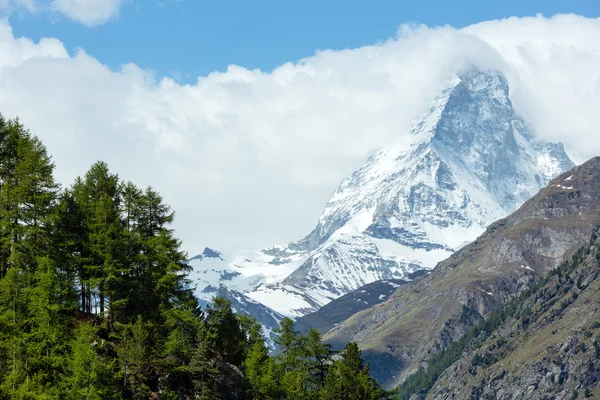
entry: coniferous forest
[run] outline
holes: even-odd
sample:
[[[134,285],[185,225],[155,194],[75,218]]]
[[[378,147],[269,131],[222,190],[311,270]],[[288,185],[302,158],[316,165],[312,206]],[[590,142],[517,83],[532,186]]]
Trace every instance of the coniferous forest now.
[[[17,120],[8,120],[0,116],[0,399],[381,399],[391,397],[372,378],[356,344],[350,342],[341,353],[322,343],[320,332],[312,329],[304,336],[296,332],[291,319],[282,320],[277,340],[279,351],[272,354],[263,338],[260,325],[251,317],[234,313],[228,300],[218,297],[205,309],[200,308],[187,278],[186,256],[170,227],[174,213],[153,188],[142,189],[122,180],[103,162],[96,163],[68,188],[61,188],[53,176],[54,164],[44,145]]]

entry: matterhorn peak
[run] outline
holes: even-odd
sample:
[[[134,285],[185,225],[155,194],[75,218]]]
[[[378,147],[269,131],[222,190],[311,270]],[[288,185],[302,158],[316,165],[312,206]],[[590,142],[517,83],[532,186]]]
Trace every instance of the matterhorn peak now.
[[[429,108],[416,118],[408,133],[410,144],[382,149],[367,160],[365,164],[342,182],[329,199],[313,231],[303,239],[285,246],[276,246],[257,252],[243,252],[227,263],[227,271],[218,272],[223,278],[214,287],[221,283],[287,316],[296,317],[314,311],[331,300],[373,281],[384,279],[400,279],[417,270],[431,268],[483,232],[488,224],[511,213],[555,177],[573,166],[562,145],[538,141],[523,120],[515,111],[509,97],[508,81],[497,71],[472,68],[451,78]]]

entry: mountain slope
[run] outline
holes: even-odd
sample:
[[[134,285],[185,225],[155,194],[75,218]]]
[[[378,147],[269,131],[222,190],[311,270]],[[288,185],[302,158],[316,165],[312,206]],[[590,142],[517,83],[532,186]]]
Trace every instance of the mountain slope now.
[[[596,225],[600,224],[600,158],[596,158],[559,176],[513,214],[491,225],[483,235],[442,262],[426,277],[416,282],[402,286],[385,302],[358,313],[331,330],[324,338],[333,343],[356,341],[364,349],[378,378],[389,386],[395,386],[415,370],[421,361],[463,335],[473,321],[468,320],[446,327],[446,322],[459,316],[464,305],[483,315],[502,306],[512,297],[546,274],[587,241]]]
[[[323,333],[325,333],[338,324],[342,322],[358,312],[385,301],[401,285],[407,284],[413,280],[421,278],[427,274],[427,270],[420,270],[407,275],[406,279],[395,279],[378,281],[367,284],[352,292],[346,294],[330,302],[315,312],[299,318],[295,321],[295,328],[302,332],[306,332],[311,326]]]
[[[555,398],[562,399],[600,396],[600,299],[597,294],[600,289],[600,237],[597,229],[592,235],[590,242],[569,261],[552,273],[534,293],[513,307],[504,310],[503,315],[506,320],[492,332],[485,334],[485,340],[475,339],[471,345],[472,349],[465,352],[459,361],[445,371],[427,395],[427,399],[470,398],[482,398],[511,399],[516,398],[539,399]]]
[[[195,268],[190,275],[193,285],[196,286],[196,296],[199,300],[202,306],[208,305],[214,297],[222,297],[231,301],[233,310],[237,313],[252,315],[263,327],[263,333],[269,345],[273,347],[274,330],[278,327],[283,315],[246,296],[241,292],[232,289],[222,282],[233,282],[239,275],[229,269],[223,254],[210,248],[205,248],[202,253],[188,260],[188,263],[194,265],[201,263],[205,268]],[[213,286],[213,282],[217,282],[218,286]]]
[[[315,311],[332,300],[371,282],[388,279],[399,279],[419,269],[429,269],[483,232],[487,225],[511,212],[533,195],[552,178],[573,166],[561,145],[536,141],[524,122],[515,112],[508,96],[508,83],[497,72],[474,69],[449,81],[447,87],[435,100],[432,107],[415,120],[407,141],[380,151],[369,159],[366,164],[342,182],[327,203],[315,229],[305,239],[282,246],[275,246],[256,252],[243,252],[228,260],[227,265],[213,268],[201,262],[191,263],[205,279],[197,281],[200,293],[206,286],[218,287],[221,283],[249,297],[282,314],[296,318]]]

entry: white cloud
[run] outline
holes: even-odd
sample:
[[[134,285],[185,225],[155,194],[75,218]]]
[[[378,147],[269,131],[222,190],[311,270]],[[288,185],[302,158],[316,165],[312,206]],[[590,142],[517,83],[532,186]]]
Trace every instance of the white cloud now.
[[[586,157],[600,154],[600,18],[588,19],[572,15],[562,15],[549,20],[540,17],[519,19],[513,18],[497,22],[491,21],[469,27],[464,31],[476,35],[494,47],[510,65],[506,72],[512,85],[512,98],[517,109],[534,127],[538,134],[549,140],[563,141]]]
[[[122,177],[143,185],[153,184],[177,210],[176,227],[186,247],[193,252],[208,244],[227,251],[242,247],[253,248],[300,238],[312,229],[327,198],[341,180],[377,149],[403,139],[412,118],[428,105],[447,77],[469,64],[500,69],[509,78],[513,102],[541,137],[563,141],[585,156],[600,154],[600,40],[600,20],[569,15],[550,18],[536,17],[484,22],[460,31],[452,28],[402,27],[398,37],[380,45],[351,50],[319,52],[312,57],[266,72],[233,66],[198,79],[194,85],[180,85],[167,78],[160,79],[132,64],[114,72],[82,51],[70,56],[59,41],[49,38],[35,44],[25,39],[15,39],[7,23],[0,23],[0,111],[7,116],[20,116],[22,122],[43,140],[56,160],[59,180],[69,183],[98,159],[106,160]]]
[[[0,0],[0,11],[4,11],[5,13],[9,13],[17,9],[23,9],[30,12],[34,12],[36,9],[36,0]]]
[[[124,2],[123,0],[0,0],[0,12],[9,15],[14,12],[23,10],[31,13],[44,12],[52,12],[60,14],[70,19],[91,27],[104,24],[116,16]]]
[[[66,16],[74,20],[89,26],[97,26],[105,23],[115,16],[116,16],[122,4],[122,0],[52,0],[52,4],[55,9]]]

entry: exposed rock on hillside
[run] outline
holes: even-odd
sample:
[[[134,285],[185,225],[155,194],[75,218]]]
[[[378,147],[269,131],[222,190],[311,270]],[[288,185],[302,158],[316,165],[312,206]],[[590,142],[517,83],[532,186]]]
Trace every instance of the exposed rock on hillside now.
[[[483,343],[464,353],[463,357],[448,369],[438,380],[427,396],[428,399],[574,399],[600,396],[600,282],[600,241],[599,232],[595,230],[590,242],[570,260],[549,276],[542,286],[513,310],[506,310],[504,315],[512,314],[506,321],[485,338]]]
[[[445,326],[447,321],[460,315],[464,305],[483,315],[502,306],[511,298],[532,284],[573,254],[575,250],[588,241],[593,230],[600,222],[600,158],[595,158],[559,176],[510,216],[491,225],[483,235],[441,263],[425,279],[400,287],[389,300],[355,315],[333,329],[325,337],[332,343],[358,342],[372,363],[373,371],[387,386],[394,386],[401,382],[432,354],[463,335],[470,322]]]

